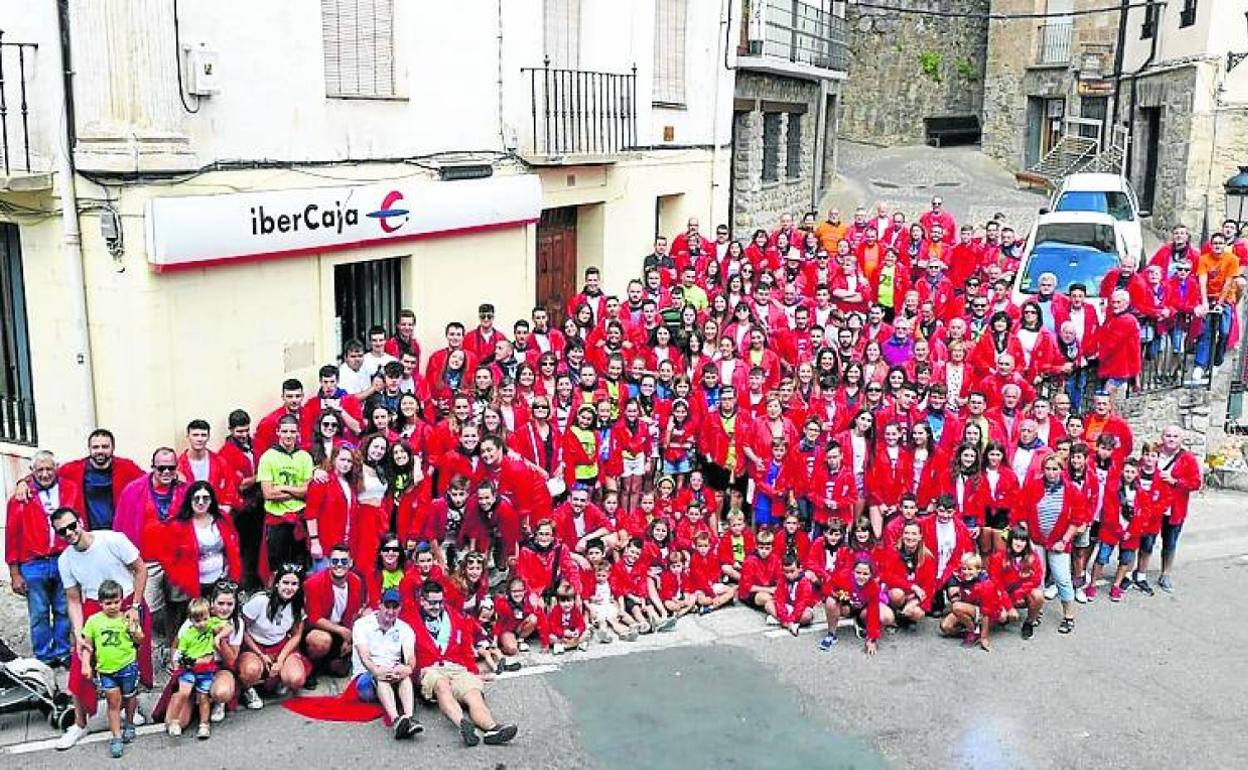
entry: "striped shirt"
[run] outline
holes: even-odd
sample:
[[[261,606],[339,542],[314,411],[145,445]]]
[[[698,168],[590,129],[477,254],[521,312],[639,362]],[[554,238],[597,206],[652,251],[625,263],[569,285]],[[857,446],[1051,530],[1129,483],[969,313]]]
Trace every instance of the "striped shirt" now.
[[[1041,532],[1046,539],[1055,527],[1061,514],[1064,503],[1064,484],[1053,490],[1047,488],[1037,505],[1037,517]]]

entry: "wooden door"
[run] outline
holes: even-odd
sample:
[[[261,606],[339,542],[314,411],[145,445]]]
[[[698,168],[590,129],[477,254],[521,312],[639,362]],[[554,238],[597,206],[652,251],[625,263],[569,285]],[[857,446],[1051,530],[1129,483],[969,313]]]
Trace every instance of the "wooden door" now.
[[[548,309],[552,328],[559,328],[563,321],[568,300],[577,293],[577,220],[575,206],[543,210],[537,229],[536,262],[536,303]]]

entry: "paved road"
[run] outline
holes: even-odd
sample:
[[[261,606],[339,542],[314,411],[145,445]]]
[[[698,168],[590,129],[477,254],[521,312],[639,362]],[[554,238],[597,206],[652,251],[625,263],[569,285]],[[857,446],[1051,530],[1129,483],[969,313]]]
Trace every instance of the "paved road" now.
[[[939,194],[957,223],[986,221],[999,212],[1004,213],[1007,220],[1024,238],[1041,205],[1047,202],[1046,196],[1018,188],[1013,175],[973,146],[938,148],[921,145],[885,147],[841,141],[837,180],[826,193],[820,207],[820,214],[824,216],[831,205],[839,206],[846,221],[851,219],[854,206],[863,205],[872,214],[877,203],[886,203],[893,211],[902,210],[912,222],[917,214],[928,209],[932,195]],[[1150,229],[1146,228],[1146,252],[1150,253],[1159,243]]]
[[[795,638],[759,633],[725,637],[713,645],[685,646],[565,664],[559,672],[497,682],[488,697],[503,717],[520,721],[523,731],[513,746],[463,749],[454,731],[431,711],[424,716],[429,730],[413,744],[393,743],[377,725],[314,724],[273,707],[226,721],[208,744],[156,735],[141,737],[126,755],[125,768],[157,768],[176,762],[188,767],[288,766],[311,759],[321,766],[410,762],[421,766],[515,768],[793,768],[797,767],[1002,768],[1248,766],[1248,741],[1241,728],[1248,701],[1241,684],[1248,679],[1248,622],[1227,616],[1227,597],[1248,593],[1248,560],[1222,558],[1186,566],[1180,574],[1180,593],[1149,598],[1133,593],[1120,606],[1103,600],[1080,611],[1076,633],[1059,637],[1050,619],[1028,644],[1011,634],[999,636],[993,654],[963,650],[956,641],[936,639],[931,626],[885,638],[879,656],[870,660],[848,639],[829,655],[817,652],[814,633]],[[42,752],[6,758],[27,767],[119,767],[106,758],[104,744],[93,744],[64,755]]]

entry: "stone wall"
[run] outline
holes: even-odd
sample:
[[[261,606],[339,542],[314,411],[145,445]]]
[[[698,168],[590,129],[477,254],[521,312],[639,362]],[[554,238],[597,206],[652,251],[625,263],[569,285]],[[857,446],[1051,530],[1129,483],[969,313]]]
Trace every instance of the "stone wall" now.
[[[924,134],[923,118],[942,115],[982,114],[984,69],[989,24],[985,19],[933,17],[866,8],[850,4],[846,15],[851,29],[849,77],[844,87],[840,134],[849,139],[886,144],[923,142]],[[988,12],[989,0],[912,0],[905,7],[957,12]]]
[[[1184,428],[1184,446],[1202,459],[1206,456],[1209,446],[1213,407],[1213,393],[1203,388],[1180,388],[1130,396],[1116,407],[1118,411],[1131,427],[1138,447],[1142,441],[1159,441],[1163,428],[1176,423]]]
[[[1146,184],[1145,170],[1150,139],[1143,109],[1160,108],[1156,179],[1152,209],[1153,221],[1158,227],[1168,230],[1171,224],[1182,221],[1199,234],[1202,206],[1193,206],[1189,200],[1189,158],[1195,149],[1190,142],[1194,125],[1193,105],[1197,72],[1195,67],[1184,67],[1138,78],[1135,87],[1135,120],[1133,128],[1133,146],[1129,171],[1132,184],[1143,196]],[[1122,88],[1123,116],[1131,114],[1131,82],[1125,81]],[[1208,152],[1209,146],[1206,140],[1203,151]],[[1201,180],[1202,191],[1207,180]],[[1196,197],[1203,198],[1203,191]]]
[[[756,228],[774,229],[781,214],[786,212],[798,215],[810,209],[813,193],[817,136],[823,127],[819,122],[820,87],[816,82],[763,73],[738,71],[734,93],[739,106],[744,99],[753,102],[753,109],[736,111],[734,119],[732,230],[736,237],[744,239]],[[773,102],[805,105],[805,112],[798,117],[795,113],[780,112],[778,180],[763,182],[762,177],[764,145],[763,139],[765,102]],[[787,172],[789,124],[795,117],[800,121],[800,144],[802,157],[796,175],[790,177]],[[836,142],[836,135],[829,135],[825,141]]]

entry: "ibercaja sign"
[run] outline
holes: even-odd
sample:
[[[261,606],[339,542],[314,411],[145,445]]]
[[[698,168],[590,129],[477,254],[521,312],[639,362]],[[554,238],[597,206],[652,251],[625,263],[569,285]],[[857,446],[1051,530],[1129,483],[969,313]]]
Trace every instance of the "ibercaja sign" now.
[[[367,185],[211,195],[154,198],[147,203],[148,261],[157,272],[360,247],[392,241],[454,235],[536,222],[541,212],[541,187],[537,175],[521,174],[460,181],[387,182]]]

